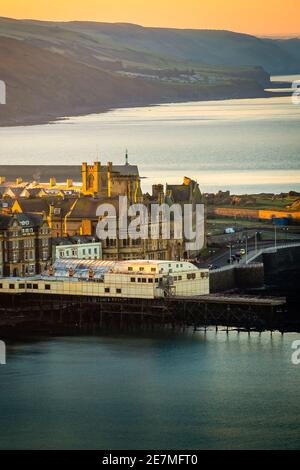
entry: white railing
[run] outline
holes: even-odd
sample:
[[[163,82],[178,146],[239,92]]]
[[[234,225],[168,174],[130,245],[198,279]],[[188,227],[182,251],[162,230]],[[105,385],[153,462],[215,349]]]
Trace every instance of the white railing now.
[[[249,253],[247,260],[244,262],[247,264],[251,263],[253,261],[263,254],[265,253],[269,253],[276,252],[279,250],[284,249],[296,247],[300,247],[300,242],[292,242],[294,243],[289,243],[281,245],[278,244],[273,246],[261,249],[249,256]]]

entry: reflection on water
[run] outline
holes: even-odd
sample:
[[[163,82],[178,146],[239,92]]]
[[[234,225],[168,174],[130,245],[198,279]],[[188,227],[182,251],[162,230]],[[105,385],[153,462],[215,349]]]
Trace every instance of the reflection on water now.
[[[300,116],[300,106],[293,105],[290,97],[275,97],[273,98],[234,100],[194,103],[174,104],[152,107],[116,110],[108,113],[75,118],[52,125],[11,128],[0,128],[0,164],[79,164],[83,161],[92,161],[99,157],[102,162],[112,161],[116,163],[124,163],[125,148],[129,149],[130,161],[139,165],[142,176],[148,177],[143,181],[143,189],[149,191],[152,184],[159,182],[180,182],[184,174],[197,179],[202,189],[206,191],[216,191],[220,189],[229,189],[236,193],[255,192],[277,192],[293,190],[300,190],[300,140],[299,136]]]
[[[0,448],[24,448],[163,449],[262,448],[299,449],[300,435],[300,404],[299,400],[300,368],[291,364],[291,343],[300,335],[260,334],[231,333],[209,331],[205,332],[178,334],[169,332],[129,335],[107,335],[87,337],[58,338],[9,346],[7,366],[0,367],[0,417],[1,425]]]

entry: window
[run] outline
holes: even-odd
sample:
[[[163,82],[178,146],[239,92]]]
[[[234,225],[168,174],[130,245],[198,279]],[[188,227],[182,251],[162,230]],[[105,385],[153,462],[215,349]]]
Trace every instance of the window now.
[[[182,281],[182,276],[178,276],[178,281]]]
[[[110,293],[110,288],[105,288],[105,293]]]
[[[28,283],[27,286],[28,289],[32,289],[32,284],[30,283]]]
[[[155,283],[158,283],[159,282],[159,278],[155,278]]]
[[[142,283],[146,283],[147,281],[147,279],[146,278],[142,278]]]
[[[144,271],[144,267],[140,267],[139,270],[140,271]]]
[[[151,272],[156,272],[156,268],[151,268]]]
[[[13,284],[9,284],[9,289],[13,290],[14,288],[15,290],[15,285]]]
[[[1,282],[0,284],[0,289],[4,288],[3,287],[3,284]]]
[[[131,272],[133,271],[133,267],[128,267],[128,271]]]
[[[148,283],[153,283],[153,279],[151,278],[149,278],[148,281]]]
[[[122,293],[122,289],[118,288],[117,287],[116,292],[117,294],[121,294]]]
[[[130,281],[134,283],[135,283],[136,279],[135,278],[131,278]]]
[[[19,289],[25,289],[25,284],[19,284]]]
[[[33,284],[33,289],[37,290],[38,288],[38,284]]]
[[[51,290],[51,285],[50,284],[46,284],[45,286],[45,290]]]
[[[138,283],[141,283],[142,281],[142,279],[140,278],[138,278]]]
[[[187,275],[187,279],[191,280],[196,278],[196,274],[194,273],[190,273],[188,274]]]

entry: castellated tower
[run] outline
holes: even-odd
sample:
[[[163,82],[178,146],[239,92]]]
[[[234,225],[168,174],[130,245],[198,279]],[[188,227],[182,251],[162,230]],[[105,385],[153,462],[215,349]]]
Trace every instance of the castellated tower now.
[[[101,178],[100,180],[101,162],[96,162],[92,165],[88,165],[85,161],[82,165],[82,192],[86,195],[100,195],[100,184]]]

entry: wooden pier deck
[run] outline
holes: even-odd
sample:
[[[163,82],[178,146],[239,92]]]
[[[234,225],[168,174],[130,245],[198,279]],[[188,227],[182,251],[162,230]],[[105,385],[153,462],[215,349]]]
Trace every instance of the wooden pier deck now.
[[[117,323],[155,324],[197,328],[213,326],[235,327],[248,330],[255,329],[260,331],[280,329],[284,330],[285,326],[286,302],[285,298],[264,297],[223,294],[215,294],[191,297],[171,297],[152,299],[138,299],[98,297],[80,297],[31,294],[6,295],[0,294],[0,329],[8,325],[20,325],[25,324],[36,325],[68,325],[82,328],[90,326],[97,327],[107,326]]]

